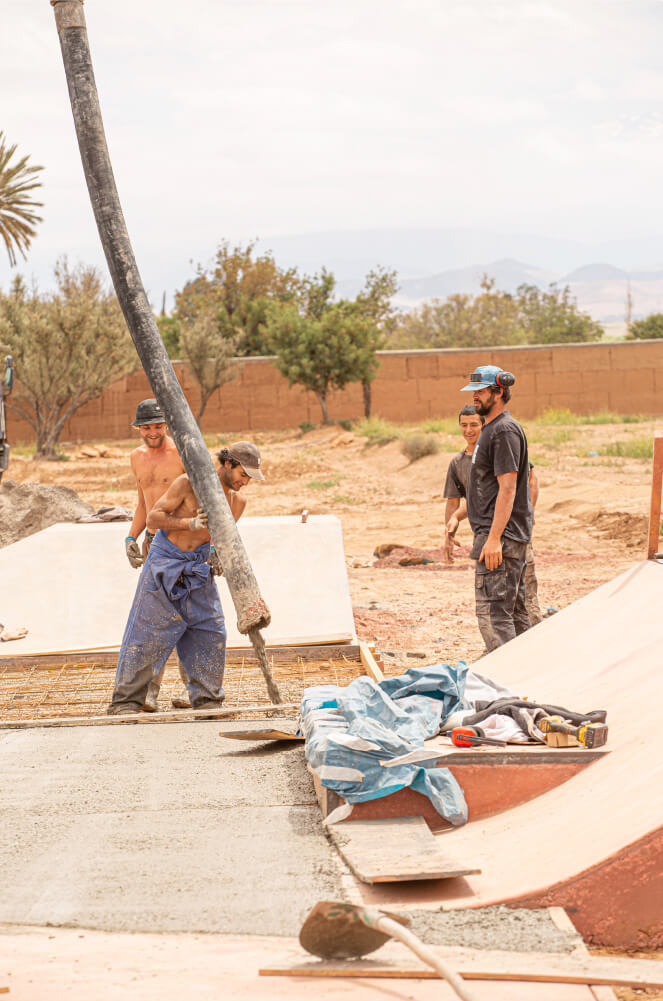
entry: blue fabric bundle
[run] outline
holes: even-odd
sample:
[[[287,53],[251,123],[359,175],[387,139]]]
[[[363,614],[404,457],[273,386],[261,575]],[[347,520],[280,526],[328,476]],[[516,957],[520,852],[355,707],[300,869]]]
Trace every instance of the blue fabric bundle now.
[[[415,764],[405,764],[386,769],[380,764],[381,760],[397,757],[423,745],[424,741],[438,733],[442,719],[462,705],[467,666],[461,661],[457,666],[441,665],[411,669],[398,678],[390,678],[378,684],[366,676],[359,678],[346,687],[322,686],[306,689],[302,701],[302,729],[306,737],[306,755],[308,763],[323,785],[334,790],[350,804],[383,797],[409,786],[429,798],[439,813],[452,824],[461,825],[467,821],[467,808],[462,790],[447,768],[427,769]]]

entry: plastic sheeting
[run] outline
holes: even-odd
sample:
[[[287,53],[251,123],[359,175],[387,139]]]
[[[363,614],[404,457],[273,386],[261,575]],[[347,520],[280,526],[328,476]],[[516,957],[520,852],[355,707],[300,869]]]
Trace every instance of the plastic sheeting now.
[[[397,678],[390,678],[378,684],[368,677],[359,678],[346,687],[322,686],[306,689],[302,701],[302,730],[306,738],[306,755],[309,765],[325,787],[332,788],[350,804],[383,797],[406,787],[411,787],[429,798],[438,813],[456,827],[467,822],[467,807],[462,790],[449,770],[444,768],[425,769],[419,765],[407,764],[385,769],[379,761],[397,757],[423,745],[425,740],[439,732],[441,720],[462,705],[467,666],[462,662],[454,667],[442,664],[424,668],[414,668]]]

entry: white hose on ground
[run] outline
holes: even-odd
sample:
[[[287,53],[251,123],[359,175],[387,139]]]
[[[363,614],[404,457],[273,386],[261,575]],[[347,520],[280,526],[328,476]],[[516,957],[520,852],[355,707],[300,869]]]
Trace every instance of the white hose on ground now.
[[[420,959],[438,972],[441,977],[447,981],[462,1001],[478,1001],[477,995],[469,989],[462,977],[453,970],[431,949],[409,930],[397,922],[372,909],[366,909],[362,915],[364,923],[399,941],[408,948]]]

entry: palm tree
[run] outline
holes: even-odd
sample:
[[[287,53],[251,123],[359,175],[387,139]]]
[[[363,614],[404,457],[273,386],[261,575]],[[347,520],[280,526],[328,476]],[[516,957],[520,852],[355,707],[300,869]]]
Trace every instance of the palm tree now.
[[[36,232],[34,224],[42,221],[33,209],[43,206],[34,200],[29,193],[42,185],[36,176],[43,168],[39,166],[28,166],[28,155],[13,164],[11,162],[18,146],[7,147],[4,133],[0,130],[0,235],[4,241],[11,266],[16,265],[16,249],[24,257]]]

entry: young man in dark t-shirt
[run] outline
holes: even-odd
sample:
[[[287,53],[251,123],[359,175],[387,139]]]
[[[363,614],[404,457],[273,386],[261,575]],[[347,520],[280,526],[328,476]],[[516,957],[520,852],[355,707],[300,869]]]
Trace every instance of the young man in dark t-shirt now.
[[[484,423],[484,418],[478,415],[473,405],[467,405],[461,410],[458,417],[461,433],[466,443],[465,449],[454,456],[449,465],[444,489],[445,507],[445,554],[448,562],[453,562],[453,553],[455,534],[461,521],[468,517],[465,500],[467,495],[467,484],[472,456]]]
[[[485,419],[485,425],[473,453],[467,487],[467,513],[474,535],[474,543],[470,556],[476,560],[475,579],[476,608],[479,628],[489,652],[530,627],[526,605],[524,583],[527,547],[531,540],[532,526],[532,510],[529,489],[529,463],[527,442],[523,429],[505,408],[511,396],[510,387],[515,381],[513,376],[496,366],[478,366],[463,390],[472,392],[477,413]]]

